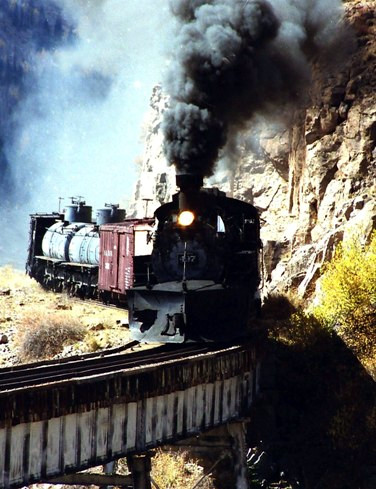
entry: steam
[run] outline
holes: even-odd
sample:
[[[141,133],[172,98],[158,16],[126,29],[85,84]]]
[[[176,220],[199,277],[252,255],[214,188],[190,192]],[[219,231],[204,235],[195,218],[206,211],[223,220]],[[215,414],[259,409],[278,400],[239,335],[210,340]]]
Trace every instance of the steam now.
[[[136,179],[135,162],[142,149],[140,134],[152,89],[161,79],[165,64],[165,55],[171,21],[171,15],[164,0],[127,0],[54,0],[61,9],[66,23],[70,26],[74,33],[53,50],[31,50],[35,53],[29,63],[33,68],[28,79],[28,90],[14,115],[12,139],[7,142],[6,150],[10,172],[8,176],[9,185],[2,196],[0,211],[0,229],[7,229],[0,238],[0,263],[12,261],[21,264],[25,262],[29,213],[58,211],[59,197],[64,197],[63,205],[69,202],[68,196],[82,195],[95,210],[108,202],[127,205]],[[40,1],[46,5],[52,5],[49,0]]]
[[[287,112],[287,108],[307,102],[311,79],[312,59],[323,64],[338,48],[338,41],[344,33],[341,27],[342,9],[340,0],[224,0],[173,0],[170,8],[180,24],[177,42],[177,50],[168,81],[168,87],[171,98],[171,108],[165,114],[163,126],[165,137],[165,153],[169,162],[175,165],[179,173],[192,172],[208,176],[213,174],[215,163],[223,148],[231,146],[239,131],[243,129],[256,113],[270,116],[274,114],[277,118]]]

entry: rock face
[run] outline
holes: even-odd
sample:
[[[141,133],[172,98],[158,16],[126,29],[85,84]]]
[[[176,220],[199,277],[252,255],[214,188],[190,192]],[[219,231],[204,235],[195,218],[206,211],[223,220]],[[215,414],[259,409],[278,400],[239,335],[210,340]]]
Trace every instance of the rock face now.
[[[355,234],[366,242],[376,225],[376,41],[376,1],[346,3],[347,16],[356,36],[356,49],[342,70],[325,79],[317,76],[311,96],[312,105],[295,113],[293,126],[283,129],[260,122],[252,132],[243,135],[239,147],[237,161],[232,161],[231,168],[220,168],[208,183],[219,187],[231,196],[251,202],[259,208],[262,220],[262,237],[264,245],[264,293],[295,288],[302,296],[311,294],[322,263],[331,257],[337,243]],[[174,170],[166,164],[162,149],[161,116],[168,102],[158,86],[152,95],[149,125],[146,131],[146,142],[139,180],[135,196],[134,213],[141,217],[145,212],[145,199],[153,199],[147,203],[149,215],[161,203],[168,201],[175,190]]]
[[[167,106],[168,100],[162,93],[161,86],[156,86],[153,91],[150,102],[150,112],[145,124],[145,150],[140,165],[140,175],[137,185],[130,213],[138,217],[152,216],[155,209],[163,203],[168,202],[175,191],[175,172],[173,167],[168,166],[163,151],[163,135],[161,129],[162,115]]]

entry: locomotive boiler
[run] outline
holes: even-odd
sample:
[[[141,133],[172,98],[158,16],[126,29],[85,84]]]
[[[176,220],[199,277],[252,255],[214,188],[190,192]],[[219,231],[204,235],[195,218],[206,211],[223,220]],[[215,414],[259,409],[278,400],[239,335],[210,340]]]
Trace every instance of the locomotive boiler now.
[[[260,282],[259,261],[261,247],[258,211],[250,204],[230,198],[217,189],[202,188],[202,176],[193,174],[176,176],[180,191],[173,196],[172,202],[163,205],[154,212],[157,224],[146,284],[132,287],[128,292],[128,300],[132,338],[140,341],[183,342],[188,340],[199,341],[218,341],[247,335],[251,320],[258,312],[260,306],[259,287]]]

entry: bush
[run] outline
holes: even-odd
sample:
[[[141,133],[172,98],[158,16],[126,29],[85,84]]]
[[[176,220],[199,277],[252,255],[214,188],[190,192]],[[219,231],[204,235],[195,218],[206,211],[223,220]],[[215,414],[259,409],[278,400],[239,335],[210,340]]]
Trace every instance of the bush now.
[[[152,470],[151,475],[153,479],[160,488],[167,489],[185,489],[188,487],[193,487],[196,482],[203,476],[204,472],[203,468],[194,460],[190,458],[188,453],[184,451],[169,451],[158,449],[152,461]],[[199,485],[199,489],[215,489],[212,478],[209,474]],[[120,459],[118,463],[118,473],[123,474],[128,472],[128,468],[126,463],[126,459]]]
[[[74,342],[82,340],[85,335],[85,328],[81,325],[77,319],[63,313],[43,314],[38,314],[25,316],[20,342],[20,353],[23,358],[30,360],[38,360],[50,358],[62,351],[63,347]]]
[[[314,343],[321,337],[324,332],[320,321],[312,314],[305,310],[303,305],[299,303],[298,298],[289,297],[282,294],[271,294],[265,299],[262,311],[262,316],[269,333],[269,337],[282,343],[300,349]]]
[[[375,330],[376,320],[376,233],[374,233],[371,241],[367,246],[362,246],[359,241],[354,240],[348,243],[344,243],[339,246],[332,261],[326,267],[321,282],[320,304],[315,308],[314,313],[323,324],[330,329],[334,328],[352,350],[361,356],[374,356],[376,349],[376,334]]]
[[[186,452],[168,452],[158,451],[153,461],[152,467],[152,477],[157,483],[159,487],[170,489],[184,489],[188,487],[192,487],[203,474],[203,468],[194,461],[191,460]],[[200,489],[214,489],[210,476],[200,483]]]

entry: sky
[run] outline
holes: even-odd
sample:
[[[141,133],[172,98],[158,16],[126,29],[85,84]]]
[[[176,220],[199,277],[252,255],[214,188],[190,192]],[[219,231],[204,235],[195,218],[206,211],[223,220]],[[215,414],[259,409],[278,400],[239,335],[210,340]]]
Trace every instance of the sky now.
[[[169,43],[173,21],[166,0],[84,0],[54,0],[62,10],[64,18],[74,31],[73,41],[63,42],[54,49],[40,51],[33,56],[31,73],[26,81],[27,92],[13,115],[14,130],[11,144],[7,143],[5,149],[11,170],[12,194],[0,208],[0,226],[8,230],[0,235],[0,265],[8,262],[22,268],[26,255],[29,213],[58,211],[59,197],[65,197],[64,203],[69,203],[69,196],[83,196],[88,204],[97,209],[108,203],[126,204],[132,194],[136,180],[136,161],[142,154],[142,128],[153,87],[162,80],[168,63]]]

